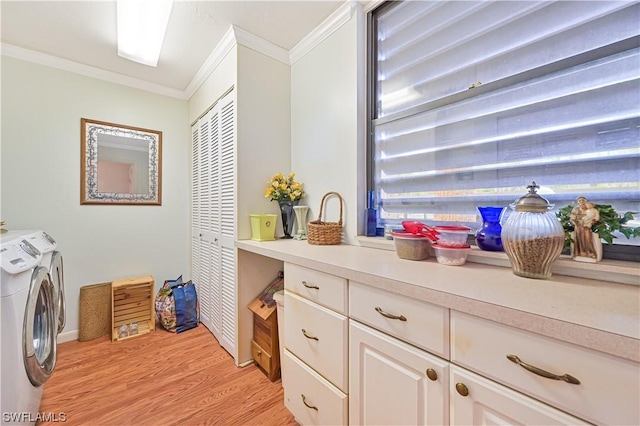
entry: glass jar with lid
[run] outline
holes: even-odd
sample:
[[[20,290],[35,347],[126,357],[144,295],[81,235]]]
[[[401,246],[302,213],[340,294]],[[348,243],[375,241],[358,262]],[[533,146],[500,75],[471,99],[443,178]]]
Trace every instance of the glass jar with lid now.
[[[561,254],[564,243],[564,230],[556,215],[551,211],[554,206],[536,192],[539,186],[533,181],[527,188],[529,192],[509,206],[515,211],[509,216],[502,229],[502,243],[515,275],[529,278],[544,279],[551,277],[551,265]]]

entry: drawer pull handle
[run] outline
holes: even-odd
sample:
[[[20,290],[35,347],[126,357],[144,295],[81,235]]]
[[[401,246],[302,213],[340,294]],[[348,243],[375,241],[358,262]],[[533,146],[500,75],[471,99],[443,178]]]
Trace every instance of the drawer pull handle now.
[[[509,360],[519,365],[525,369],[537,375],[547,378],[555,380],[560,380],[564,381],[568,383],[577,385],[581,382],[576,378],[568,374],[561,375],[557,375],[546,371],[534,366],[527,364],[520,360],[517,356],[511,354],[506,356]]]
[[[309,284],[305,281],[302,281],[302,285],[307,288],[311,289],[315,289],[319,290],[319,287],[314,285]]]
[[[429,379],[433,381],[436,381],[438,377],[437,373],[433,368],[429,368],[426,370],[426,374]]]
[[[318,341],[320,340],[317,337],[308,335],[305,329],[303,329],[301,330],[303,334],[306,338]]]
[[[457,391],[461,396],[465,397],[469,395],[469,391],[466,385],[462,383],[457,383],[455,386]]]
[[[407,321],[407,318],[403,315],[399,315],[399,316],[388,313],[383,310],[379,307],[375,307],[375,310],[380,314],[385,317],[390,319],[394,319],[402,321]]]
[[[309,404],[306,401],[305,395],[301,394],[302,400],[305,406],[316,411],[319,411],[317,407]]]

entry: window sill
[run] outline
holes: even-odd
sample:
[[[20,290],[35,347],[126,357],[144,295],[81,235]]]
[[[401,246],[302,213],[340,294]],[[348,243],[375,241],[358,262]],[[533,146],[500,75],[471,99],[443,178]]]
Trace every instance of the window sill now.
[[[552,270],[554,274],[632,285],[640,285],[640,269],[638,263],[616,260],[606,260],[596,263],[586,263],[574,261],[569,256],[563,255],[553,265]],[[510,268],[511,266],[506,254],[502,252],[488,252],[473,246],[466,262],[472,262]],[[368,237],[360,236],[356,238],[360,246],[395,251],[394,241],[381,237]]]

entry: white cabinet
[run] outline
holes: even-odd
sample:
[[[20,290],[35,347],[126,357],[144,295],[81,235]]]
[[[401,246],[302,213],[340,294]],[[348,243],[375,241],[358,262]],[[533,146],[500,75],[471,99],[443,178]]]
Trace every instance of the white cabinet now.
[[[447,425],[449,420],[449,363],[422,350],[372,329],[350,319],[349,356],[350,361],[349,406],[349,423],[353,425]]]
[[[545,404],[456,366],[451,366],[451,425],[475,425],[577,425],[588,424],[581,420]]]
[[[640,411],[637,406],[640,399],[640,365],[636,363],[508,326],[452,310],[451,317],[452,341],[451,362],[459,365],[581,418],[597,424],[640,424]]]
[[[286,312],[285,337],[286,346],[288,350],[340,389],[346,393],[348,388],[347,362],[348,328],[348,322],[347,317],[311,302],[290,292],[285,292],[285,299]]]
[[[449,355],[449,309],[406,297],[360,283],[351,280],[349,284],[349,316],[372,327],[447,359]]]
[[[231,91],[222,98],[202,117],[192,127],[192,280],[196,284],[201,308],[201,321],[213,334],[224,348],[235,357],[237,341],[236,332],[236,250],[234,246],[236,235],[236,180],[235,149],[236,145],[235,114],[235,91]]]
[[[315,371],[287,350],[284,355],[282,369],[287,371],[287,375],[283,377],[283,384],[285,392],[285,405],[294,415],[297,421],[303,425],[347,425],[348,397]]]
[[[286,348],[282,368],[282,378],[285,395],[285,405],[301,424],[346,424],[348,415],[348,318],[340,309],[346,309],[347,280],[317,271],[285,263],[285,311],[284,340]],[[335,309],[324,306],[320,302]]]

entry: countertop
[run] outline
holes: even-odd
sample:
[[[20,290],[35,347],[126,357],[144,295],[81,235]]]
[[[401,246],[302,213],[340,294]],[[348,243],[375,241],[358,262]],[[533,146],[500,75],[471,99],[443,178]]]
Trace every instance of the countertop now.
[[[393,251],[350,245],[318,246],[295,240],[279,240],[268,242],[242,240],[236,242],[236,248],[332,274],[455,310],[460,311],[634,361],[640,363],[640,287],[636,286],[555,274],[548,280],[528,279],[514,275],[510,268],[469,262],[462,266],[440,265],[432,258],[421,261],[400,260]]]

